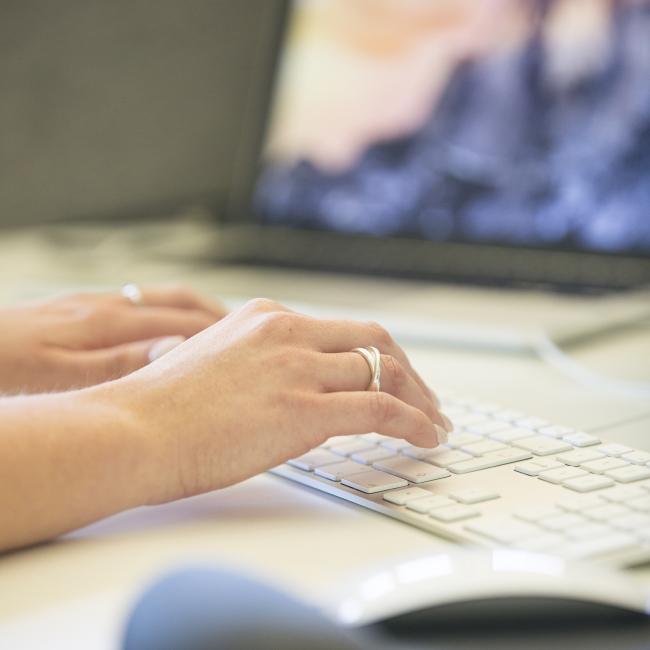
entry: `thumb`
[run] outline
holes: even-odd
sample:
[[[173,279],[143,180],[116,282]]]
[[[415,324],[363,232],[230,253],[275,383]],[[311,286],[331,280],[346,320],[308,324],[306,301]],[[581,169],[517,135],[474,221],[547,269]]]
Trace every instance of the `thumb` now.
[[[186,337],[180,336],[165,337],[132,342],[101,349],[91,350],[76,353],[77,364],[81,363],[83,369],[85,383],[89,385],[106,381],[127,375],[157,359],[184,341]]]
[[[179,336],[171,336],[157,339],[149,349],[148,354],[148,358],[151,363],[173,349],[186,340],[184,336],[177,335]]]

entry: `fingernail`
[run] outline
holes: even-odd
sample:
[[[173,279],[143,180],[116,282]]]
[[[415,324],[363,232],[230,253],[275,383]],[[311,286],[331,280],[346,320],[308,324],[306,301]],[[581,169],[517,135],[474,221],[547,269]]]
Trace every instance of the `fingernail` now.
[[[454,426],[450,419],[443,413],[439,412],[444,424],[444,426],[448,433],[450,433],[454,430]]]
[[[442,427],[434,424],[435,429],[437,435],[438,443],[441,444],[448,442],[448,434],[446,430]]]
[[[151,347],[148,355],[151,363],[173,349],[186,340],[184,336],[170,336],[156,341]]]

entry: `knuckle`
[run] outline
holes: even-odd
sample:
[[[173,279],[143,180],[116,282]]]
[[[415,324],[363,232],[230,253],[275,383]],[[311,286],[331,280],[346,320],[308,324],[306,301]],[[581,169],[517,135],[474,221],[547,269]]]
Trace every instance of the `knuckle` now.
[[[425,400],[423,408],[420,410],[426,415],[428,420],[426,424],[430,424],[430,421],[436,416],[437,410],[435,406],[429,400]]]
[[[422,437],[428,438],[430,435],[431,425],[426,416],[421,413],[413,413],[410,417],[408,423],[405,428],[415,442],[412,444],[417,444],[417,441]]]
[[[379,392],[372,393],[369,393],[370,401],[369,401],[372,419],[373,419],[377,422],[385,422],[393,419],[396,415],[396,403],[393,397],[387,393]]]
[[[244,304],[244,310],[255,312],[268,312],[275,311],[279,308],[279,304],[272,300],[265,298],[259,298],[259,297],[250,300]]]
[[[167,286],[166,289],[171,295],[179,301],[184,302],[193,302],[196,298],[196,293],[192,289],[185,285],[181,283],[174,283]]]
[[[380,324],[374,321],[368,323],[368,328],[370,331],[373,343],[381,349],[388,347],[392,344],[392,337],[386,328]]]
[[[390,385],[394,392],[398,392],[405,383],[407,379],[406,371],[395,357],[388,355],[382,355],[382,375],[386,376],[388,380],[388,385]]]
[[[97,303],[88,308],[80,310],[79,314],[82,320],[92,327],[93,330],[99,332],[104,332],[107,328],[109,323],[114,322],[115,318],[115,306],[104,303]]]
[[[265,334],[269,334],[275,337],[284,338],[289,338],[293,337],[298,327],[302,324],[299,316],[291,312],[277,311],[273,311],[265,315],[262,320],[262,329]]]

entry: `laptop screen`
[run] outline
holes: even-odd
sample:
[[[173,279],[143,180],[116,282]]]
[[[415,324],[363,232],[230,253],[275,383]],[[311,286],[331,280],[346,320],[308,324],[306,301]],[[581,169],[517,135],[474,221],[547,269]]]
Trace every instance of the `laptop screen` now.
[[[266,224],[378,236],[645,255],[650,254],[650,0],[298,0],[294,1],[281,54],[259,176],[254,191],[254,207],[260,221]]]

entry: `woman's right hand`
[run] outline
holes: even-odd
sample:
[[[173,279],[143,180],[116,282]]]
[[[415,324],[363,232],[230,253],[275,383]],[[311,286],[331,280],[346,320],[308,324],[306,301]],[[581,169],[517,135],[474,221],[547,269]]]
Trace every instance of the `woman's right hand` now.
[[[330,436],[359,434],[372,431],[407,440],[418,447],[433,447],[445,440],[452,423],[440,412],[437,399],[411,366],[404,352],[380,325],[348,321],[320,320],[295,313],[272,301],[260,299],[252,301],[185,342],[156,361],[126,377],[93,389],[126,406],[140,430],[149,437],[155,469],[147,500],[148,504],[167,501],[227,486],[294,458],[323,443]],[[382,352],[381,392],[366,391],[370,376],[368,364],[353,348],[375,346]]]

